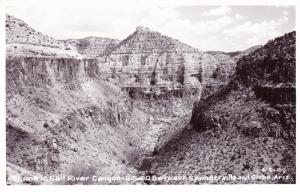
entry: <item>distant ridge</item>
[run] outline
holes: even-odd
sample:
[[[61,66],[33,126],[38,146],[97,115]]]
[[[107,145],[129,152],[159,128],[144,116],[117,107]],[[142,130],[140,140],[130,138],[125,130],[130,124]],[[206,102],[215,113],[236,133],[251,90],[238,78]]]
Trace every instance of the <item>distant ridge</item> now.
[[[188,45],[180,41],[164,35],[158,32],[150,30],[149,28],[138,26],[134,32],[125,39],[118,44],[112,51],[111,53],[113,54],[126,53],[133,53],[138,52],[142,53],[153,52],[159,53],[172,52],[199,52],[199,50]]]
[[[120,40],[110,38],[98,37],[97,37],[92,36],[88,37],[80,39],[71,39],[63,40],[61,41],[67,45],[71,45],[76,48],[78,52],[88,58],[93,58],[102,56],[110,52],[120,41]]]
[[[21,20],[16,18],[12,15],[6,14],[5,26],[6,32],[6,51],[8,56],[36,57],[54,57],[77,58],[83,58],[72,46],[67,46],[63,43],[49,36],[37,31]]]

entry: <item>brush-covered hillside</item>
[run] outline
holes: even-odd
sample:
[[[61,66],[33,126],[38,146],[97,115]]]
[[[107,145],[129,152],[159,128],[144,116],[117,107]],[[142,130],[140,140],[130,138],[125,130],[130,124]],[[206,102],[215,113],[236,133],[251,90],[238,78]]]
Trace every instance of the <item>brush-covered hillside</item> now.
[[[192,183],[196,184],[203,183],[295,183],[296,176],[296,156],[295,139],[296,125],[295,89],[294,85],[295,79],[295,32],[291,32],[275,39],[248,55],[244,56],[238,61],[235,74],[228,84],[211,95],[201,98],[199,102],[195,103],[191,120],[192,130],[188,125],[185,131],[161,150],[157,154],[149,174],[156,175],[198,175],[204,177],[233,175],[238,177],[243,175],[245,179],[231,180],[197,180],[180,181],[180,183]],[[159,181],[155,183],[179,183],[176,181]]]

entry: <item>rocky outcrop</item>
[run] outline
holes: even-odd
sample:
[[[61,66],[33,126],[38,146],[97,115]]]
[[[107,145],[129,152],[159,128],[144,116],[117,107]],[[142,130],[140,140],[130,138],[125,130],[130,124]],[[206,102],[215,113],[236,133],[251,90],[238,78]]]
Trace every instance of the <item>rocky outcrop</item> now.
[[[182,174],[198,174],[199,172],[208,177],[213,174],[224,175],[230,174],[235,175],[263,174],[266,172],[257,172],[267,165],[273,167],[283,167],[286,171],[285,173],[273,172],[267,173],[272,177],[276,175],[289,175],[289,180],[271,180],[267,183],[295,183],[296,179],[295,171],[296,163],[296,120],[295,105],[290,103],[274,105],[256,98],[254,91],[250,88],[246,88],[238,83],[238,86],[234,86],[225,91],[224,89],[206,98],[204,98],[194,105],[191,122],[193,129],[182,131],[177,139],[160,150],[155,157],[152,163],[151,173],[154,175],[160,175],[181,173]],[[219,181],[206,180],[196,181],[184,181],[178,181],[182,184],[190,184],[219,183]],[[242,181],[225,181],[221,183],[265,183],[266,181],[249,179]],[[163,181],[152,181],[157,184],[177,184],[177,181],[161,180]]]
[[[30,27],[24,22],[16,18],[11,15],[6,14],[5,28],[6,30],[6,55],[9,56],[34,57],[53,57],[57,58],[61,57],[68,58],[83,58],[72,46],[66,46],[62,43],[58,41],[53,38],[43,34],[35,30]]]
[[[136,158],[145,153],[148,140],[142,139],[147,137],[152,128],[148,121],[153,116],[134,107],[127,94],[114,84],[103,79],[99,72],[99,65],[96,59],[85,59],[81,56],[76,57],[73,53],[80,55],[76,50],[63,44],[32,29],[22,21],[7,15],[6,25],[7,29],[6,86],[6,102],[7,122],[6,135],[7,143],[6,147],[7,159],[14,164],[41,174],[53,174],[66,171],[70,165],[80,162],[84,164],[100,167],[103,174],[120,174],[117,170],[125,170],[130,163],[132,158]]]
[[[215,115],[225,113],[227,117],[232,116],[231,122],[233,122],[232,126],[236,128],[245,135],[257,137],[269,135],[286,138],[294,138],[294,125],[290,122],[294,122],[295,111],[291,110],[295,108],[296,91],[294,83],[295,77],[295,31],[276,38],[260,48],[257,49],[248,55],[241,57],[237,64],[237,70],[229,84],[215,93],[195,104],[191,121],[195,129],[203,131],[216,127],[211,122]],[[263,115],[264,118],[258,118],[263,114],[270,109],[276,112],[270,116],[278,118],[270,118]],[[287,112],[276,105],[287,105],[289,109]],[[240,107],[242,106],[253,110],[245,111]],[[225,111],[219,111],[221,103]],[[249,103],[256,103],[249,107]],[[260,110],[253,109],[254,105],[258,109]],[[283,74],[291,74],[289,77]],[[228,112],[232,110],[236,110],[231,113]],[[267,104],[261,101],[267,101]],[[285,114],[283,115],[275,115],[277,114]]]
[[[9,25],[12,29],[7,29],[8,37],[7,42],[6,75],[7,126],[6,130],[7,146],[7,159],[14,164],[42,174],[52,174],[64,172],[71,166],[80,163],[97,167],[103,175],[112,175],[130,174],[137,171],[131,167],[135,162],[144,161],[141,157],[151,154],[183,130],[189,119],[193,101],[199,98],[201,87],[211,75],[218,64],[217,60],[212,56],[201,52],[178,41],[143,28],[138,28],[134,34],[111,49],[110,45],[100,39],[89,38],[90,45],[75,48],[71,45],[63,44],[32,29],[26,24],[21,29],[17,25]],[[7,23],[22,22],[9,16]],[[21,32],[25,34],[23,38],[17,37]],[[92,55],[81,54],[86,52]]]
[[[219,63],[213,56],[202,52],[179,41],[143,27],[137,27],[136,31],[118,44],[110,53],[103,57],[99,58],[101,69],[101,73],[105,74],[107,78],[112,79],[122,87],[134,95],[142,98],[155,97],[161,98],[168,97],[168,94],[178,97],[182,97],[182,95],[190,95],[199,94],[202,86],[211,76],[211,75],[217,67]]]
[[[202,52],[179,41],[142,27],[138,27],[134,33],[116,45],[109,40],[90,38],[83,40],[65,42],[57,41],[32,29],[22,21],[16,19],[11,16],[7,16],[7,55],[6,59],[7,87],[6,91],[7,111],[7,159],[12,163],[43,174],[61,173],[73,165],[77,165],[79,161],[86,165],[92,165],[101,171],[103,175],[118,176],[125,173],[133,174],[136,170],[131,167],[136,162],[141,162],[141,168],[145,165],[140,157],[154,153],[183,131],[188,123],[193,102],[199,98],[202,86],[210,80],[221,62],[213,56]]]
[[[257,98],[260,98],[274,104],[283,103],[291,103],[295,104],[296,100],[296,87],[291,84],[286,84],[281,83],[277,84],[268,84],[261,86],[255,86],[254,89],[255,93]]]
[[[61,41],[67,45],[70,45],[76,48],[77,51],[86,58],[92,59],[93,58],[94,59],[107,54],[121,41],[115,39],[98,37],[85,37],[87,38],[79,39],[73,39],[63,40]]]
[[[7,59],[7,87],[6,91],[7,105],[7,143],[7,156],[9,160],[17,165],[21,165],[33,171],[46,174],[66,169],[69,162],[75,162],[82,156],[84,151],[89,151],[91,157],[85,156],[93,162],[92,154],[103,154],[101,158],[106,158],[118,162],[120,167],[125,166],[120,163],[124,161],[130,163],[126,156],[137,148],[139,149],[143,142],[140,138],[144,138],[151,127],[148,123],[149,114],[134,108],[125,93],[121,89],[99,77],[97,65],[95,60],[81,60],[69,58],[40,58],[16,57]],[[57,155],[55,160],[51,147],[45,147],[45,142],[48,142],[49,138],[57,140]],[[91,147],[86,147],[87,143],[97,140],[102,137],[101,142],[97,142],[98,149],[96,151]],[[15,129],[24,132],[15,137]],[[128,150],[128,141],[134,146]],[[129,134],[126,130],[131,130]],[[95,139],[93,135],[98,135]],[[108,165],[105,169],[110,169]]]
[[[59,48],[63,48],[64,46],[63,44],[53,38],[43,34],[35,30],[29,26],[24,22],[21,20],[16,18],[11,15],[6,14],[5,28],[6,30],[6,44],[15,43],[20,43],[20,44],[24,43],[28,44],[46,46]]]
[[[98,66],[95,60],[66,58],[47,58],[25,57],[9,57],[6,59],[7,81],[7,88],[12,91],[25,86],[56,86],[59,84],[67,84],[76,81],[81,81],[87,78],[94,78],[99,74]]]
[[[212,107],[218,102],[224,100],[230,91],[235,90],[238,88],[236,83],[232,82],[229,83],[229,84],[223,87],[214,93],[204,98],[201,98],[200,101],[195,102],[193,108],[191,120],[190,122],[194,129],[201,132],[201,131],[205,131],[210,129],[219,128],[220,126],[220,116],[217,114],[212,114],[212,111],[209,109]]]

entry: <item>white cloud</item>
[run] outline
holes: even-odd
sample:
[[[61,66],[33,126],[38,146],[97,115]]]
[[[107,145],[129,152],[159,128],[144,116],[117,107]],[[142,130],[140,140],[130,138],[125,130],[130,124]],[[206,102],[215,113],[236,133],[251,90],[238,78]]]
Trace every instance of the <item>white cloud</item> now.
[[[286,16],[284,16],[280,18],[278,22],[279,22],[279,25],[288,21],[288,17]]]
[[[232,9],[228,7],[224,6],[216,8],[215,9],[211,9],[206,12],[205,12],[201,15],[206,16],[221,16],[230,14],[232,11]]]
[[[244,19],[246,17],[239,14],[235,14],[235,18],[238,19]]]
[[[281,13],[284,15],[289,15],[289,12],[285,10]]]
[[[238,37],[236,36],[253,35],[257,35],[259,36],[261,34],[270,34],[276,32],[277,32],[277,27],[284,23],[284,22],[288,21],[288,18],[286,17],[282,17],[275,21],[274,20],[268,21],[264,21],[256,23],[250,21],[246,21],[246,22],[240,25],[238,25],[232,28],[225,29],[223,30],[223,34],[225,34],[229,36],[233,36]]]
[[[178,13],[174,10],[161,10],[156,13],[162,12],[169,13],[168,16],[173,15],[173,17],[169,17],[167,20],[162,17],[158,16],[153,12],[153,17],[152,14],[145,18],[141,21],[142,25],[146,25],[151,29],[161,32],[161,33],[175,38],[190,45],[198,48],[202,50],[211,50],[218,46],[218,37],[220,36],[215,33],[221,32],[221,30],[227,27],[235,22],[235,17],[226,16],[218,17],[210,20],[193,22],[189,20],[180,18]]]
[[[67,4],[62,4],[54,6],[23,6],[10,7],[6,10],[16,17],[22,19],[35,29],[51,36],[57,39],[78,38],[83,38],[89,36],[111,37],[122,40],[132,33],[138,25],[143,25],[151,29],[180,40],[185,43],[189,44],[202,50],[221,50],[225,51],[242,50],[254,45],[263,43],[267,40],[279,35],[279,27],[288,21],[288,17],[284,15],[279,19],[275,21],[268,21],[254,22],[247,16],[233,12],[230,7],[220,7],[207,11],[205,15],[210,15],[215,17],[201,17],[191,20],[174,7],[125,6],[96,6],[92,4],[84,4],[79,6]]]
[[[241,24],[231,28],[224,29],[221,33],[225,36],[228,36],[231,40],[233,42],[243,42],[242,46],[238,46],[244,48],[242,49],[245,49],[252,46],[265,43],[269,40],[281,34],[278,28],[284,23],[288,21],[288,19],[285,15],[277,20],[266,21],[258,22],[254,23],[256,22],[247,21]],[[236,48],[238,51],[238,47],[236,44],[237,48]]]

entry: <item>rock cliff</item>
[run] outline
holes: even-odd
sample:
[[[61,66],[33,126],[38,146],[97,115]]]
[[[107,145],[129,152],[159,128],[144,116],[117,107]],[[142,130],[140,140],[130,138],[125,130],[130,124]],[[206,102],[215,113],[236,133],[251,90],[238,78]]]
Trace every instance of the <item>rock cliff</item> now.
[[[226,157],[222,156],[222,160],[218,161],[218,156],[210,157],[208,159],[212,159],[219,166],[210,168],[216,172],[238,174],[264,173],[261,171],[267,163],[270,167],[280,167],[286,170],[286,173],[271,172],[267,174],[274,176],[277,174],[284,176],[288,175],[289,179],[284,179],[276,181],[271,181],[268,183],[295,183],[295,163],[296,151],[295,147],[296,137],[295,75],[295,68],[296,64],[295,59],[295,32],[291,32],[268,42],[268,43],[247,55],[242,56],[237,63],[236,72],[225,86],[208,96],[195,103],[194,106],[191,120],[194,130],[186,133],[186,136],[181,137],[180,141],[176,141],[167,149],[173,148],[169,155],[159,156],[164,160],[171,159],[170,154],[173,154],[177,160],[180,156],[179,153],[183,154],[187,151],[193,150],[196,154],[198,145],[215,153],[225,153]],[[188,159],[183,161],[186,171],[190,171],[191,167],[195,167],[197,160],[192,161]],[[177,166],[174,161],[173,165],[162,169],[168,169],[175,172],[179,168],[172,168]],[[262,181],[245,181],[245,183],[259,183]],[[177,145],[187,145],[189,149],[185,149]],[[208,163],[200,159],[201,165]],[[163,172],[159,166],[155,171]],[[206,155],[198,154],[204,158],[208,157]],[[213,147],[213,151],[207,148]],[[181,149],[175,150],[180,147]]]
[[[213,184],[228,183],[232,184],[267,183],[296,183],[296,177],[296,138],[296,133],[295,79],[295,31],[276,38],[265,45],[242,55],[237,63],[237,69],[222,87],[217,89],[194,103],[191,121],[192,128],[188,126],[156,151],[149,169],[149,175],[163,176],[168,175],[197,175],[201,173],[201,180],[152,180],[150,184],[202,184],[206,183]],[[262,175],[277,179],[264,180],[259,178],[236,180],[222,180],[206,179],[215,175],[226,176],[231,175],[240,176],[255,175]],[[229,59],[224,53],[214,53],[218,59]],[[240,57],[236,54],[244,53],[234,53],[232,57]],[[287,72],[291,76],[284,76]],[[273,168],[269,171],[265,167]],[[278,167],[285,172],[278,171]],[[215,82],[219,79],[215,78]]]
[[[99,59],[101,67],[101,73],[105,74],[107,78],[113,80],[121,87],[129,92],[132,97],[149,98],[168,98],[172,96],[178,97],[198,95],[201,91],[201,87],[207,79],[211,78],[211,75],[217,67],[219,63],[213,56],[202,52],[177,40],[168,37],[144,27],[137,27],[136,31],[118,44],[111,52]]]
[[[6,132],[7,161],[27,169],[44,175],[51,174],[65,173],[73,166],[91,166],[96,167],[97,175],[107,175],[134,174],[136,170],[133,167],[132,163],[143,154],[151,152],[153,147],[148,143],[152,141],[153,126],[150,122],[153,116],[135,107],[127,94],[118,87],[102,78],[99,72],[99,66],[96,59],[87,59],[82,56],[73,48],[65,45],[54,39],[32,29],[22,21],[7,14],[6,20],[7,35],[6,80],[6,109],[7,113]]]
[[[191,115],[191,111],[194,101],[198,100],[203,86],[211,81],[217,69],[227,64],[211,54],[204,53],[179,41],[143,27],[138,27],[135,32],[122,41],[95,37],[78,40],[58,41],[31,28],[24,22],[7,14],[6,19],[6,48],[7,52],[6,61],[6,77],[7,87],[6,91],[7,117],[6,129],[7,147],[7,160],[16,165],[41,174],[53,174],[64,173],[69,169],[77,168],[81,166],[95,167],[96,175],[105,176],[135,175],[140,174],[136,168],[141,166],[148,155],[163,147],[170,140],[186,128]]]
[[[242,56],[237,63],[236,71],[227,85],[217,91],[216,93],[209,96],[198,103],[195,104],[192,122],[201,129],[206,129],[205,120],[201,119],[207,115],[206,109],[212,106],[219,100],[223,100],[225,96],[229,98],[230,93],[239,90],[241,93],[241,99],[246,101],[251,101],[255,99],[261,99],[267,101],[270,105],[283,104],[287,104],[293,106],[295,105],[295,68],[296,64],[295,59],[295,32],[291,32],[268,42],[267,44],[252,51],[247,55]],[[283,123],[281,128],[282,133],[286,131]],[[288,127],[288,134],[294,135],[294,133],[289,133],[290,129]],[[293,118],[292,115],[288,118]]]

